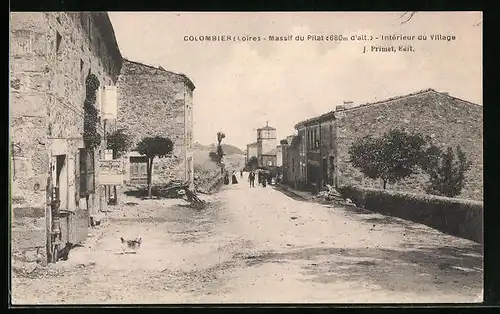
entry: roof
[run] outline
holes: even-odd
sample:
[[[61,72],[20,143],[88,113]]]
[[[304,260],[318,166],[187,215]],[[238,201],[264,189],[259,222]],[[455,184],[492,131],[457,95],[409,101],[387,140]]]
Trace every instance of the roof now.
[[[135,61],[130,60],[126,58],[123,58],[124,62],[127,62],[150,68],[157,70],[174,75],[182,77],[188,86],[192,91],[196,88],[194,84],[189,77],[188,77],[184,74],[180,73],[176,73],[171,71],[166,70],[162,67],[161,66],[157,67],[152,66],[147,64]]]
[[[398,96],[375,102],[367,103],[348,108],[342,109],[337,109],[321,115],[300,122],[295,125],[295,129],[306,126],[333,119],[336,119],[335,113],[338,112],[350,111],[355,110],[366,107],[371,106],[383,104],[397,100],[420,95],[428,93],[434,93],[448,97],[454,100],[462,101],[470,105],[477,106],[482,106],[456,97],[451,96],[447,93],[439,92],[431,88],[422,90],[401,96]]]
[[[246,145],[248,146],[257,146],[258,144],[258,142],[254,142],[252,143]]]
[[[276,130],[276,129],[267,125],[261,128],[256,129],[259,131],[260,130]]]

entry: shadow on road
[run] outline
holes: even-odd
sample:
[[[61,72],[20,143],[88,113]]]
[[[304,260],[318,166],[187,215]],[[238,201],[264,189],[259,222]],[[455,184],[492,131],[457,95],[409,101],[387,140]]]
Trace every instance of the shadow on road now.
[[[418,292],[433,286],[437,293],[446,292],[470,291],[472,295],[476,295],[482,291],[483,277],[483,254],[481,245],[473,244],[467,247],[459,248],[446,246],[438,247],[421,247],[405,250],[378,248],[311,248],[298,250],[290,252],[263,252],[262,254],[246,257],[248,266],[256,266],[266,263],[281,263],[300,260],[310,262],[303,266],[303,274],[307,275],[311,281],[328,284],[340,281],[370,283],[391,291]]]

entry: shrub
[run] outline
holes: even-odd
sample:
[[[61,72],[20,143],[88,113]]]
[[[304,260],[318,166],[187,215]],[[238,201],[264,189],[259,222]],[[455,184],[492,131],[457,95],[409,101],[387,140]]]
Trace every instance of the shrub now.
[[[460,146],[456,146],[456,154],[451,147],[448,147],[447,151],[440,154],[441,155],[431,167],[427,167],[426,170],[429,174],[430,178],[428,187],[426,188],[426,192],[430,194],[445,196],[450,197],[454,197],[460,194],[465,184],[465,173],[471,168],[471,162],[467,160],[465,153],[461,150]]]
[[[410,193],[352,186],[345,186],[338,189],[344,197],[349,198],[359,207],[383,214],[401,218],[426,225],[446,233],[482,243],[482,224],[483,203],[477,201],[458,199],[432,195]]]

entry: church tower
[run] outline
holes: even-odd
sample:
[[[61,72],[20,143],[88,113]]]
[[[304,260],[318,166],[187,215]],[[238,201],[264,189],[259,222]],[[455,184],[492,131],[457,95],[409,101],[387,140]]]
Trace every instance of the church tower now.
[[[266,122],[266,126],[261,128],[257,129],[258,156],[260,166],[276,166],[277,141],[276,136],[276,129],[269,126],[268,122]]]

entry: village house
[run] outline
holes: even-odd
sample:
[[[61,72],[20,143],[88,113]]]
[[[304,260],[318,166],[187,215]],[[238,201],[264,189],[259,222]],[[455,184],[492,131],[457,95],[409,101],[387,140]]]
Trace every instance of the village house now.
[[[192,187],[194,183],[193,138],[193,93],[195,86],[187,76],[168,71],[160,67],[156,67],[124,59],[118,83],[118,111],[117,128],[126,130],[131,137],[134,149],[141,138],[158,136],[170,138],[174,144],[172,155],[154,160],[153,167],[153,183],[166,183],[173,180],[189,181]],[[128,183],[146,183],[147,177],[146,157],[133,150],[125,159],[125,175],[124,180]]]
[[[257,129],[257,142],[252,143],[247,145],[247,156],[246,163],[253,157],[257,158],[259,167],[273,167],[273,168],[278,166],[278,160],[277,158],[279,146],[277,145],[276,130],[275,128],[271,127],[266,122],[266,126]],[[282,155],[279,162],[281,165]],[[280,153],[281,155],[281,148]]]
[[[276,133],[276,129],[270,126],[266,122],[266,126],[257,129],[258,157],[260,167],[261,166],[275,167],[276,165]]]
[[[122,64],[122,59],[109,18],[107,13],[63,12],[11,12],[10,37],[10,123],[11,159],[12,251],[41,247],[50,260],[67,243],[79,243],[87,237],[89,222],[106,207],[107,202],[105,190],[99,180],[100,159],[104,158],[105,134],[115,128],[113,108],[116,100],[116,84]],[[93,94],[96,100],[93,111],[97,110],[97,118],[84,129],[84,118],[92,109],[84,106],[87,93]],[[17,222],[25,217],[33,217],[46,220],[45,224],[38,225],[27,233],[17,227]],[[84,138],[89,135],[89,128],[94,128],[102,140],[97,147],[88,145]],[[93,77],[99,82],[99,89],[95,84]]]
[[[253,156],[254,157],[258,158],[258,144],[257,142],[253,142],[255,143],[247,144],[246,161],[247,164]]]
[[[306,168],[305,175],[307,188],[316,191],[327,184],[338,186],[349,184],[358,184],[374,187],[381,187],[381,182],[367,178],[351,165],[348,152],[349,148],[355,140],[367,135],[380,136],[391,129],[395,128],[411,131],[430,136],[435,144],[441,147],[454,147],[460,145],[468,160],[472,162],[471,168],[466,174],[466,184],[460,197],[478,200],[483,200],[483,181],[482,106],[430,89],[358,106],[347,104],[339,106],[333,111],[298,123],[295,127],[298,132],[299,142],[304,143]],[[422,193],[428,178],[423,172],[387,187],[392,189]],[[297,148],[290,145],[287,150],[288,169],[286,169],[288,184],[295,185],[303,179],[294,172],[304,160],[298,160]]]

